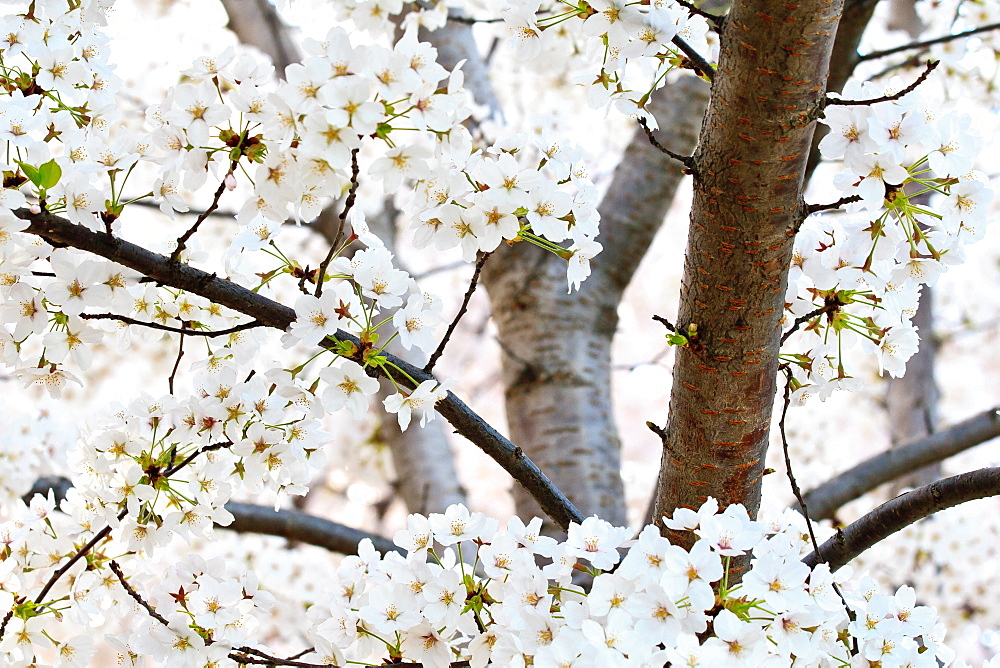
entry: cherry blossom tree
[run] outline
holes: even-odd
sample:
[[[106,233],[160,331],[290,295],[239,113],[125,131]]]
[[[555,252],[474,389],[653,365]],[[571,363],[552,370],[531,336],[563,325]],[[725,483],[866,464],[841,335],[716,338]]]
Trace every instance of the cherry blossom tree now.
[[[843,567],[881,540],[942,509],[1000,493],[999,469],[983,467],[900,495],[842,529],[814,523],[877,485],[999,435],[996,409],[870,459],[802,494],[786,430],[789,411],[863,388],[866,364],[899,378],[921,341],[913,321],[922,293],[984,236],[992,192],[980,158],[982,118],[945,102],[955,81],[974,88],[990,76],[988,34],[999,26],[996,8],[974,0],[918,2],[925,31],[894,48],[858,55],[863,33],[877,18],[876,1],[840,0],[766,6],[675,1],[511,2],[501,7],[383,0],[336,2],[319,36],[296,40],[277,8],[261,0],[222,3],[239,44],[198,55],[156,99],[136,99],[115,72],[113,0],[9,2],[0,41],[0,140],[5,141],[0,209],[0,348],[10,382],[57,407],[79,401],[88,414],[70,443],[27,426],[9,448],[0,570],[0,650],[6,665],[136,665],[748,665],[935,665],[956,662],[939,613],[906,584],[891,591]],[[636,416],[659,440],[663,450],[648,520],[635,539],[627,524],[618,429],[612,416],[611,346],[625,290],[682,186],[693,193],[676,313],[664,295],[651,314],[674,358],[669,400],[658,415]],[[343,454],[330,441],[369,429],[375,418],[389,436],[400,496],[410,513],[390,538],[307,513],[303,502]],[[502,359],[508,435],[482,417],[457,381],[440,375],[481,281],[488,293]],[[565,137],[566,121],[542,129],[515,117],[496,54],[511,58],[514,94],[542,106],[531,67],[548,77],[564,107],[590,107],[634,132],[608,179],[591,179],[584,138]],[[516,514],[506,522],[468,509],[443,422],[516,480]],[[759,518],[771,433],[779,442],[797,507]],[[451,257],[472,269],[462,295],[447,302],[406,266]],[[129,368],[138,389],[109,404],[87,396],[109,364]],[[347,556],[336,559],[304,550],[300,542]],[[829,178],[808,192],[814,169]],[[68,478],[49,459],[62,452]]]

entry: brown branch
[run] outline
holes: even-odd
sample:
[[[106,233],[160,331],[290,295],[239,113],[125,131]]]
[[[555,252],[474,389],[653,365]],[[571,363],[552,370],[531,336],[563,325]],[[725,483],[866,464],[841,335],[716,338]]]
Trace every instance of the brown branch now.
[[[673,333],[677,333],[677,328],[670,321],[663,317],[655,314],[651,316],[653,320],[658,322],[664,325],[667,329],[669,331]]]
[[[885,503],[838,532],[821,546],[823,555],[833,572],[837,570],[874,545],[914,523],[937,512],[973,500],[1000,495],[1000,468],[986,468],[943,479],[897,497]],[[802,560],[809,566],[814,567],[819,563],[817,553],[813,552]]]
[[[170,256],[170,262],[178,262],[181,254],[186,246],[186,242],[196,233],[202,222],[208,218],[218,207],[220,198],[226,187],[226,179],[235,172],[238,162],[237,160],[233,160],[228,171],[221,181],[214,195],[211,205],[203,212],[198,217],[193,224],[182,236],[177,239],[177,246]]]
[[[471,25],[497,23],[503,22],[504,18],[475,18],[453,13],[449,13],[447,17],[447,21]]]
[[[858,195],[844,196],[835,202],[823,204],[812,204],[806,206],[806,216],[810,215],[814,213],[826,210],[834,210],[839,208],[846,204],[861,201],[861,197]]]
[[[781,369],[786,377],[783,389],[783,402],[780,419],[778,424],[784,459],[786,467],[786,475],[789,481],[793,494],[798,501],[806,523],[808,534],[819,562],[824,562],[823,554],[816,538],[806,503],[793,473],[786,430],[786,422],[787,412],[790,405],[791,385],[793,377],[791,372],[786,363]]]
[[[384,555],[390,552],[403,553],[403,550],[386,538],[302,512],[283,509],[275,512],[271,507],[230,501],[225,507],[235,518],[231,525],[216,527],[240,533],[257,533],[282,537],[290,540],[309,544],[342,554],[356,554],[358,543],[365,539],[371,540],[376,550]]]
[[[160,614],[132,588],[126,579],[119,565],[115,560],[110,560],[109,566],[127,592],[140,606],[144,608],[151,617],[159,622],[164,626],[169,627],[169,622]]]
[[[335,254],[338,250],[342,236],[344,223],[348,214],[355,204],[357,190],[359,186],[358,176],[359,168],[357,157],[360,150],[356,148],[351,151],[352,167],[351,185],[344,207],[340,213],[337,231],[331,243],[329,251],[319,266],[316,277],[317,284],[314,294],[317,298],[321,296],[326,278],[326,271]]]
[[[984,32],[1000,29],[1000,23],[992,23],[958,33],[910,43],[889,49],[871,52],[857,57],[859,62],[877,59],[896,54],[908,50],[923,49],[927,47],[959,39]]]
[[[816,519],[830,518],[840,507],[885,483],[918,469],[1000,436],[1000,405],[909,444],[882,452],[837,475],[805,494],[804,501],[809,504]]]
[[[681,38],[676,35],[671,40],[690,61],[693,65],[695,70],[701,74],[704,78],[711,82],[715,79],[715,72],[710,63]]]
[[[475,264],[475,270],[469,286],[465,294],[459,310],[455,317],[448,327],[446,332],[438,346],[430,357],[428,363],[423,367],[423,371],[428,374],[432,373],[433,368],[443,352],[459,322],[465,314],[472,296],[476,289],[484,265],[493,252],[481,253]]]
[[[45,599],[48,593],[63,575],[78,561],[91,551],[98,543],[109,535],[112,529],[111,525],[109,525],[97,533],[83,546],[61,567],[52,575],[36,598],[35,604],[41,604]],[[123,520],[127,514],[127,510],[122,510],[117,517],[118,522]],[[4,628],[0,626],[0,637],[2,637]],[[8,620],[4,619],[4,627]]]
[[[680,162],[693,174],[695,173],[695,163],[693,156],[685,156],[672,151],[664,146],[654,137],[653,132],[649,127],[645,119],[639,117],[638,122],[645,133],[650,143],[661,152]]]
[[[308,653],[313,650],[302,652],[291,658],[283,659],[269,655],[259,650],[244,646],[237,648],[227,656],[238,663],[246,665],[285,666],[291,666],[301,668],[330,668],[330,664],[317,664],[297,661],[296,658]],[[251,655],[259,658],[253,659],[242,655]]]
[[[803,324],[816,317],[825,313],[828,313],[840,307],[836,304],[827,304],[799,317],[794,320],[791,328],[783,334],[780,340],[782,344]]]
[[[171,396],[174,392],[174,384],[176,375],[182,358],[184,353],[184,342],[185,340],[183,331],[182,331],[178,341],[178,352],[172,369],[168,379],[168,391]]]
[[[825,98],[824,103],[827,106],[834,105],[847,106],[870,105],[899,99],[914,90],[926,80],[930,73],[934,71],[941,62],[930,60],[926,64],[925,69],[915,81],[903,89],[896,93],[875,98],[860,100],[847,100],[839,98]]]
[[[257,321],[253,321],[222,330],[201,330],[171,327],[152,322],[141,321],[130,317],[107,313],[105,314],[81,314],[80,318],[88,320],[113,320],[132,325],[142,326],[158,330],[194,336],[202,336],[212,338],[231,334],[264,325]]]
[[[193,293],[254,318],[263,324],[284,331],[297,318],[293,309],[227,280],[182,263],[172,261],[167,257],[121,239],[92,231],[48,212],[34,214],[24,208],[15,211],[15,215],[30,222],[26,232],[101,256],[133,269],[157,282]],[[585,518],[566,497],[522,451],[501,435],[455,395],[450,392],[436,406],[438,412],[464,436],[497,462],[537,500],[542,510],[565,530],[571,522],[581,522]],[[401,386],[414,389],[411,378],[418,384],[433,377],[396,356],[385,354],[388,365],[381,370]],[[353,343],[359,351],[363,349],[358,338],[339,330],[327,339],[327,345],[335,345],[330,339]]]
[[[790,403],[791,385],[793,377],[791,372],[786,363],[781,367],[786,377],[783,390],[783,402],[781,414],[778,426],[782,445],[784,459],[786,467],[786,474],[795,497],[799,502],[806,525],[807,531],[815,554],[819,563],[827,563],[823,552],[818,543],[807,506],[793,472],[789,451],[789,446],[786,431],[786,419]],[[855,614],[837,584],[833,582],[832,587],[841,600],[849,619],[855,622]]]

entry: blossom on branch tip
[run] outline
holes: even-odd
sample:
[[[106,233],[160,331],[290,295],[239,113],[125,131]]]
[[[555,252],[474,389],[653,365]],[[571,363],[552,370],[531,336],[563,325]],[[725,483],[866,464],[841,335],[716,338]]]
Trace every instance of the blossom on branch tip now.
[[[448,391],[445,384],[432,379],[423,382],[407,394],[399,392],[384,399],[383,403],[388,413],[396,413],[400,429],[404,430],[410,425],[411,417],[415,412],[420,418],[420,427],[425,426],[427,422],[435,418],[434,404],[446,397]]]

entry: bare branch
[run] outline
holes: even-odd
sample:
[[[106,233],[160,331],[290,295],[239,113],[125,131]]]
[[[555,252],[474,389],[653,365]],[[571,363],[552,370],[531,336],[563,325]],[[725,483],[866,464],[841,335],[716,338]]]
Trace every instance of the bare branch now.
[[[806,208],[807,216],[820,211],[838,209],[846,204],[861,201],[861,197],[858,195],[844,196],[835,202],[823,204],[815,204],[807,205]]]
[[[182,328],[181,335],[178,339],[178,351],[171,372],[168,377],[168,393],[172,395],[174,392],[174,383],[184,351],[184,342],[185,340],[183,331],[187,324],[182,323]]]
[[[193,293],[254,318],[266,326],[286,331],[296,317],[293,309],[227,280],[182,263],[172,262],[167,257],[121,239],[93,231],[47,212],[35,214],[23,208],[15,211],[15,215],[30,222],[26,232],[37,235],[49,241],[68,245],[114,261],[137,271],[162,284]],[[582,522],[584,517],[566,497],[522,451],[501,435],[450,391],[437,405],[437,411],[462,435],[479,447],[497,462],[537,500],[542,510],[565,530],[571,522]],[[388,363],[401,371],[386,370],[398,384],[413,389],[411,378],[418,383],[433,378],[420,369],[393,355],[386,355]],[[329,338],[352,343],[359,351],[363,348],[356,337],[340,330]]]
[[[179,261],[180,256],[186,247],[186,242],[196,233],[200,226],[213,212],[217,210],[221,196],[226,187],[226,182],[229,176],[233,174],[238,164],[238,160],[232,160],[228,171],[221,181],[214,194],[213,199],[209,207],[203,212],[198,217],[192,225],[182,236],[177,239],[177,245],[170,257],[171,262],[175,262]]]
[[[839,98],[833,98],[827,97],[824,102],[826,106],[836,105],[847,106],[870,105],[899,99],[914,90],[925,81],[930,74],[941,62],[930,60],[926,64],[925,69],[917,79],[913,83],[896,93],[875,98],[860,100],[847,100]]]
[[[786,424],[787,412],[790,405],[791,386],[793,377],[791,372],[786,363],[781,368],[786,377],[783,390],[783,402],[779,425],[779,429],[787,475],[792,490],[795,497],[799,502],[805,520],[807,531],[817,559],[821,563],[826,563],[825,555],[818,543],[815,534],[812,521],[809,515],[806,503],[803,499],[801,491],[793,473],[786,430]],[[845,597],[836,583],[832,583],[833,588],[843,603],[847,616],[852,621],[856,620],[854,614]]]
[[[431,373],[434,366],[443,353],[446,346],[459,322],[466,312],[469,303],[473,294],[476,290],[483,266],[492,253],[493,252],[481,253],[475,264],[475,270],[458,312],[448,328],[440,343],[431,356],[429,360],[422,370],[426,373]]]
[[[100,314],[88,314],[84,313],[79,316],[87,320],[113,320],[132,325],[142,326],[163,331],[194,336],[202,336],[211,338],[228,335],[264,325],[257,321],[252,321],[222,330],[203,330],[171,327],[157,323],[138,320],[130,317],[110,313]]]
[[[804,500],[812,510],[812,516],[816,519],[830,518],[841,506],[883,484],[929,464],[939,461],[994,438],[1000,435],[1000,405],[912,443],[880,453],[862,462],[822,484],[804,495]]]
[[[317,298],[321,296],[326,277],[326,272],[329,265],[338,249],[342,237],[344,224],[348,214],[354,206],[359,183],[358,179],[359,167],[357,157],[360,149],[354,148],[351,153],[352,172],[349,191],[343,208],[339,216],[339,221],[337,231],[330,245],[329,251],[319,266],[317,273],[315,294]]]
[[[836,304],[828,304],[807,313],[795,319],[790,329],[783,334],[780,341],[783,344],[801,325],[818,316],[836,310],[840,306]]]
[[[677,153],[663,146],[655,137],[652,130],[649,127],[645,119],[639,117],[638,122],[645,133],[649,142],[661,152],[676,160],[684,165],[689,172],[694,173],[695,167],[695,163],[692,156],[685,156]]]
[[[871,52],[857,57],[859,62],[877,59],[905,51],[921,49],[938,44],[944,43],[984,32],[1000,29],[1000,23],[992,23],[958,33],[910,43],[889,49]]]
[[[677,329],[675,325],[665,318],[661,316],[655,314],[651,316],[653,320],[658,322],[664,325],[668,331],[673,333],[677,333]]]
[[[813,528],[813,524],[808,511],[808,505],[804,500],[796,479],[793,473],[786,430],[786,422],[787,412],[790,405],[791,386],[793,377],[787,364],[781,366],[781,371],[785,374],[786,378],[783,389],[783,401],[780,419],[778,424],[784,459],[786,467],[786,472],[793,494],[799,503],[803,515],[806,521],[807,531],[819,562],[825,562],[822,551],[818,544]]]
[[[692,63],[696,71],[709,81],[714,81],[715,72],[710,63],[681,38],[675,35],[671,40]]]
[[[973,500],[1000,495],[1000,468],[986,468],[943,479],[909,492],[890,500],[838,532],[821,546],[822,554],[832,571],[837,570],[874,545],[911,524],[942,510]],[[814,551],[802,561],[813,568],[820,562]]]
[[[230,525],[216,527],[240,533],[256,533],[277,536],[323,548],[332,552],[344,554],[357,554],[357,546],[364,539],[371,540],[376,550],[381,553],[396,552],[402,553],[404,551],[386,538],[302,512],[282,509],[276,512],[270,507],[255,504],[235,502],[230,501],[224,508],[236,518]]]
[[[144,600],[128,582],[125,577],[118,563],[112,559],[109,563],[110,568],[117,577],[119,581],[128,594],[141,606],[145,609],[150,616],[159,622],[164,626],[169,626],[169,622],[151,606],[148,602]]]

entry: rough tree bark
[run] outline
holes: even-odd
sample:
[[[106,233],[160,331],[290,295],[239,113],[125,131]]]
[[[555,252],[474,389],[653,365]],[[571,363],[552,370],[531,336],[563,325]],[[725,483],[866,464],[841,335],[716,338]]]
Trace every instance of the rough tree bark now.
[[[712,495],[723,505],[742,502],[753,515],[759,507],[761,479],[776,386],[781,315],[794,236],[805,212],[802,197],[805,169],[818,113],[825,93],[831,52],[843,1],[812,0],[795,3],[735,3],[723,27],[719,64],[695,162],[695,188],[677,327],[696,334],[676,355],[668,421],[662,436],[664,450],[657,489],[656,517],[681,506],[695,508]]]

